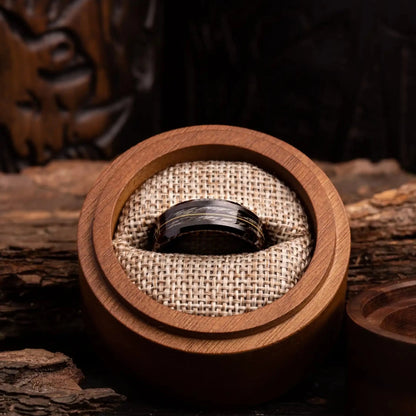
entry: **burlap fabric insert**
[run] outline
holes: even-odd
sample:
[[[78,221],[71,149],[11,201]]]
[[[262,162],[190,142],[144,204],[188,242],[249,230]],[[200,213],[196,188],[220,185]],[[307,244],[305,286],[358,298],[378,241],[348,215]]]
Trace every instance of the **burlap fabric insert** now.
[[[116,254],[129,279],[140,289],[155,300],[173,309],[192,314],[211,316],[226,316],[252,311],[268,304],[281,297],[297,283],[309,263],[313,246],[307,218],[300,202],[294,192],[274,176],[249,163],[226,161],[197,161],[174,165],[152,176],[130,196],[122,210],[113,241]],[[148,250],[151,231],[157,217],[164,211],[177,203],[196,198],[219,198],[237,202],[255,212],[264,223],[270,246],[260,252],[217,256],[205,256],[178,254],[163,254]]]

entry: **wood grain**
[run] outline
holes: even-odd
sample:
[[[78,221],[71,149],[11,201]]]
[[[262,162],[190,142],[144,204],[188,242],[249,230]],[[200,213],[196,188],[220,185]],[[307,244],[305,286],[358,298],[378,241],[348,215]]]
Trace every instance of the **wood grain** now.
[[[28,415],[40,416],[71,415],[94,415],[114,409],[123,401],[124,397],[107,388],[92,388],[82,389],[79,385],[83,378],[83,374],[74,364],[70,358],[61,353],[53,353],[40,349],[23,349],[25,350],[0,352],[0,412],[11,416]]]

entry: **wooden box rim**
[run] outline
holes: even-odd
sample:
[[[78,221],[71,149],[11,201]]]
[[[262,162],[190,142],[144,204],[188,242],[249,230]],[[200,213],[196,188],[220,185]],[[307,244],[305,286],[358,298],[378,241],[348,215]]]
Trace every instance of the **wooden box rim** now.
[[[173,348],[184,348],[190,351],[200,351],[199,342],[210,340],[216,345],[211,351],[205,349],[205,353],[216,353],[222,339],[222,351],[234,351],[232,339],[245,336],[253,340],[246,345],[248,349],[262,348],[290,336],[295,331],[299,331],[312,320],[317,318],[336,298],[337,303],[342,302],[345,294],[345,275],[348,264],[350,245],[349,225],[343,205],[333,186],[324,173],[305,155],[285,142],[265,134],[238,127],[210,125],[189,127],[166,132],[140,143],[116,159],[102,174],[86,199],[80,219],[78,238],[80,262],[86,284],[102,305],[126,327],[144,337]],[[251,312],[224,317],[209,317],[192,315],[173,310],[157,302],[141,291],[129,280],[117,259],[112,244],[112,238],[119,214],[126,200],[137,187],[152,175],[168,166],[181,162],[207,159],[238,160],[251,162],[268,171],[275,173],[296,190],[305,205],[312,219],[316,238],[315,249],[311,262],[298,284],[281,298],[266,306]],[[193,342],[185,346],[177,337],[193,337]]]

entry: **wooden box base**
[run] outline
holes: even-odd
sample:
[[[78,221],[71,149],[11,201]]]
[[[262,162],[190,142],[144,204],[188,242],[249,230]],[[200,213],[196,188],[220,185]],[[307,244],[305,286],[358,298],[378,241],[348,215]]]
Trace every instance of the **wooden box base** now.
[[[350,238],[348,222],[341,200],[328,178],[310,159],[289,145],[273,137],[246,129],[224,126],[198,126],[164,133],[139,144],[115,160],[100,177],[88,195],[81,214],[78,233],[78,248],[82,273],[81,284],[86,310],[92,323],[115,359],[143,380],[169,394],[188,400],[209,403],[241,404],[261,402],[280,395],[300,380],[328,350],[339,328],[343,313],[350,246]],[[154,173],[178,162],[210,159],[246,161],[255,164],[282,179],[296,191],[310,215],[316,240],[313,257],[305,273],[293,289],[276,301],[253,312],[224,317],[195,316],[169,309],[138,290],[127,278],[115,255],[112,244],[112,238],[120,211],[129,195]]]

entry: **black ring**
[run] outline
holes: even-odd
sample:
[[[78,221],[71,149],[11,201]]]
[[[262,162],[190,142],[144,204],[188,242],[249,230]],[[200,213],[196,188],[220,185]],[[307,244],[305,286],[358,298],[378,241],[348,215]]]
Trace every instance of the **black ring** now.
[[[264,232],[260,219],[251,211],[236,202],[218,199],[195,199],[176,204],[164,212],[157,220],[154,235],[154,243],[153,250],[161,252],[213,255],[251,252],[263,249],[265,242]]]

